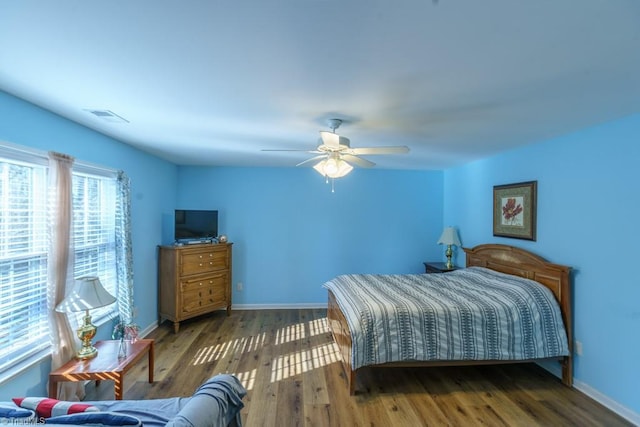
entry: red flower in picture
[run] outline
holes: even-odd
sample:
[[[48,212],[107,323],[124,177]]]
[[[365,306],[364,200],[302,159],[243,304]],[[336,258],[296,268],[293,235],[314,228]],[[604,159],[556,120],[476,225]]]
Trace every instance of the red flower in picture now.
[[[502,208],[502,214],[505,222],[509,223],[513,223],[518,215],[523,212],[523,208],[521,204],[516,204],[516,198],[508,198],[506,204]]]

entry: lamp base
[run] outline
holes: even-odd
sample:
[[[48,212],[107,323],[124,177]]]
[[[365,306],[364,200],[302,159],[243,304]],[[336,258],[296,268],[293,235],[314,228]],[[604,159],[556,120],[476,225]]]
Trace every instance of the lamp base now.
[[[77,336],[82,342],[82,347],[76,354],[76,359],[89,359],[94,357],[98,354],[98,350],[93,346],[91,341],[96,334],[97,328],[91,322],[91,318],[89,314],[89,310],[86,310],[86,313],[84,317],[84,324],[79,327],[77,331]]]
[[[445,264],[446,269],[450,270],[454,268],[454,266],[452,262],[452,256],[453,254],[452,245],[447,245],[447,250],[446,248],[445,254],[447,258],[447,260]]]
[[[91,346],[85,347],[83,346],[76,354],[75,358],[82,360],[90,359],[96,357],[98,353],[98,351],[94,346],[90,345]]]

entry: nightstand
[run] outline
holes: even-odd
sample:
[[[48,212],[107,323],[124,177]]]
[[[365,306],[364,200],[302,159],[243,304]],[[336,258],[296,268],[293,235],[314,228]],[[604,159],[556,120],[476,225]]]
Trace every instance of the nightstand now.
[[[459,268],[455,266],[451,269],[447,269],[446,267],[446,263],[442,262],[424,262],[425,269],[425,273],[444,273],[456,270]]]
[[[99,350],[97,356],[91,359],[79,360],[74,358],[59,368],[49,373],[49,398],[57,399],[57,383],[62,381],[81,382],[96,380],[96,385],[102,380],[114,380],[115,400],[122,400],[124,391],[123,384],[125,374],[142,358],[147,354],[148,378],[149,384],[154,382],[154,339],[139,339],[134,342],[126,341],[127,351],[126,357],[118,358],[120,340],[113,340],[97,341],[94,346]]]

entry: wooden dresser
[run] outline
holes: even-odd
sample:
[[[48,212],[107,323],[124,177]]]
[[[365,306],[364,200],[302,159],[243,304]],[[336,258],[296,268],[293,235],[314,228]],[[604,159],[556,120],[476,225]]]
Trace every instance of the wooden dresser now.
[[[158,274],[159,288],[159,313],[160,321],[167,319],[174,323],[174,332],[178,332],[181,321],[219,309],[226,309],[229,316],[231,309],[232,243],[204,244],[177,246],[159,246],[159,270]]]

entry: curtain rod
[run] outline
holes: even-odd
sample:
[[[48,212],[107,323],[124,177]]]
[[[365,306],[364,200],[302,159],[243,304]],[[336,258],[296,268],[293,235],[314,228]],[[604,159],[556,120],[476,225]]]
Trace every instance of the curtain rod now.
[[[48,151],[44,151],[36,148],[24,146],[6,141],[0,141],[0,154],[2,150],[8,150],[22,154],[37,157],[48,162],[49,156]],[[88,168],[106,173],[110,173],[117,174],[120,170],[77,159],[73,155],[74,159],[74,166],[78,166],[81,168]],[[60,154],[66,154],[65,152]]]

